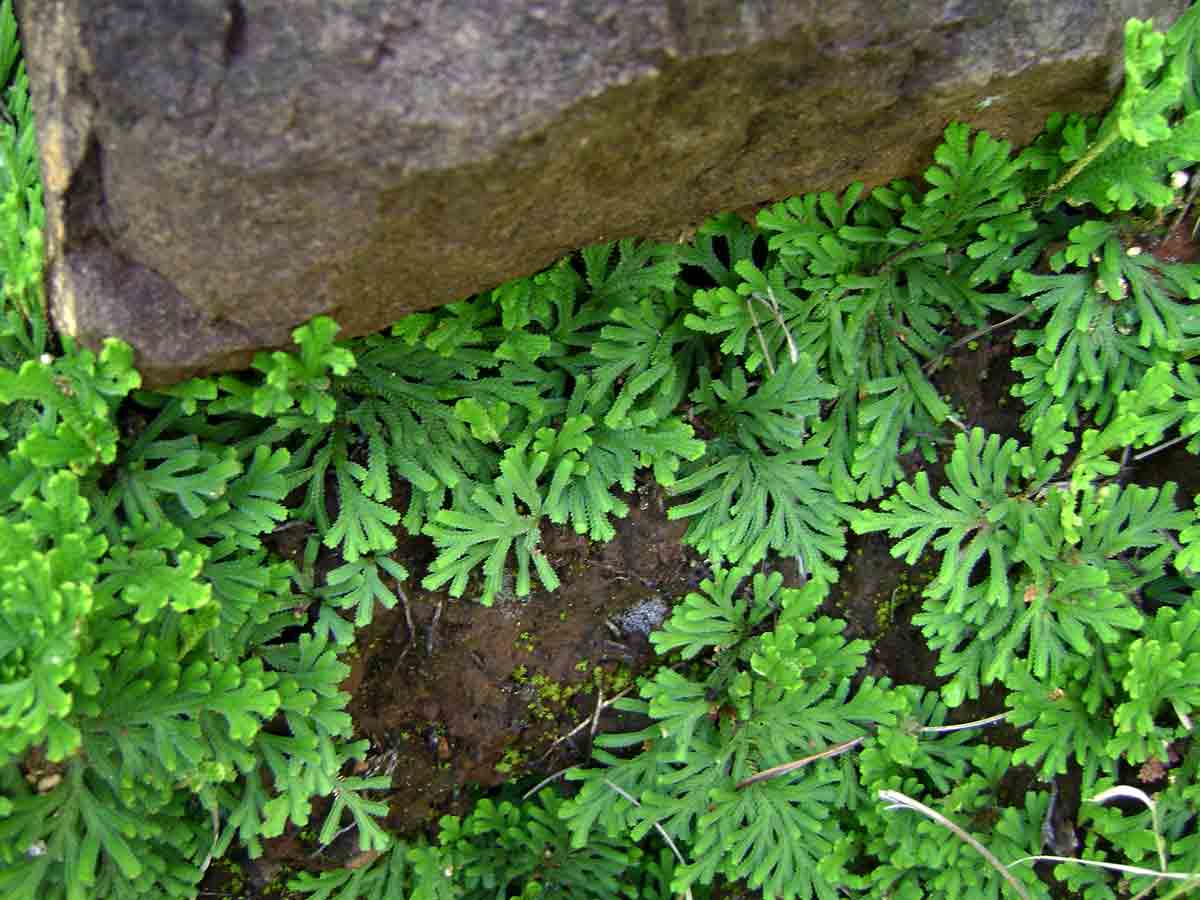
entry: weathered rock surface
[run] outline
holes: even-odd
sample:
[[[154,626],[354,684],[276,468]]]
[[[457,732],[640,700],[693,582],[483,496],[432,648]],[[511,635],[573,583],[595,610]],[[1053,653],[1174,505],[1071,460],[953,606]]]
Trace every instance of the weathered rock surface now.
[[[316,314],[332,314],[350,335],[378,329],[407,312],[448,302],[541,267],[573,248],[622,235],[671,235],[712,213],[861,179],[874,183],[923,170],[946,122],[960,118],[1020,143],[1030,138],[1054,109],[1095,110],[1107,103],[1119,79],[1123,22],[1132,14],[1168,22],[1186,0],[847,0],[833,3],[718,0],[481,0],[457,4],[381,0],[26,0],[19,5],[39,127],[48,221],[48,288],[56,324],[90,344],[114,334],[133,343],[151,384],[247,363],[255,349],[289,344],[291,329]]]

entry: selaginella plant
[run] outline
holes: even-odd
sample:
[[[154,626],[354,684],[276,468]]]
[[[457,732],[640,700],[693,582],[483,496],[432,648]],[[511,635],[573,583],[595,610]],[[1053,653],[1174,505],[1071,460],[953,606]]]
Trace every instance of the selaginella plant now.
[[[203,385],[180,389],[173,397],[141,394],[129,347],[109,341],[99,354],[48,339],[41,289],[41,206],[26,78],[18,60],[12,11],[7,1],[0,9],[0,64],[10,76],[4,98],[10,119],[0,124],[0,231],[3,235],[3,317],[0,321],[0,408],[3,412],[0,520],[0,895],[13,898],[192,897],[208,863],[237,839],[257,854],[261,839],[308,820],[312,798],[329,793],[362,819],[363,834],[385,839],[366,814],[379,811],[360,791],[378,785],[340,776],[343,763],[364,748],[347,742],[352,728],[339,685],[348,671],[326,633],[295,634],[298,571],[269,556],[262,539],[288,518],[290,453],[270,439],[237,441],[244,423],[215,415]],[[264,431],[264,415],[284,412],[271,399],[284,391],[313,420],[324,415],[315,375],[345,362],[346,350],[338,355],[265,360],[266,377],[242,418]],[[319,325],[298,332],[300,342],[325,347]],[[250,393],[234,391],[224,399],[231,406]]]
[[[288,451],[259,445],[243,451],[188,427],[191,400],[130,398],[138,383],[129,348],[110,342],[97,357],[64,341],[63,349],[0,372],[0,404],[29,403],[38,416],[14,444],[0,471],[5,490],[0,525],[4,685],[0,703],[0,887],[9,898],[192,896],[207,863],[238,837],[256,854],[262,837],[280,833],[286,822],[306,823],[312,797],[332,793],[360,814],[371,806],[357,791],[371,785],[340,777],[341,764],[364,748],[347,742],[351,727],[338,686],[347,673],[326,633],[284,636],[296,622],[295,567],[269,559],[262,538],[286,518]],[[135,437],[122,434],[116,415],[118,404],[128,416],[144,410],[145,425]]]
[[[1189,11],[1164,35],[1134,20],[1126,32],[1127,85],[1105,118],[1060,117],[1025,151],[953,123],[922,180],[797,197],[764,210],[753,225],[729,214],[710,220],[687,245],[624,241],[590,247],[543,272],[343,345],[328,318],[296,330],[297,353],[260,354],[251,371],[141,392],[129,348],[112,341],[96,354],[48,336],[41,293],[41,217],[30,111],[7,3],[0,18],[0,66],[11,72],[1,124],[0,527],[0,892],[12,897],[191,897],[208,864],[236,842],[259,854],[262,839],[309,822],[316,797],[329,797],[318,840],[329,842],[349,812],[373,864],[294,879],[293,890],[320,898],[702,897],[714,883],[740,882],[768,897],[1051,897],[1055,879],[1085,897],[1116,897],[1123,888],[1112,870],[1061,861],[1052,871],[1017,859],[1076,853],[1057,787],[1067,773],[1101,801],[1079,812],[1085,862],[1131,866],[1128,894],[1200,870],[1191,721],[1200,701],[1200,523],[1193,499],[1171,483],[1136,484],[1140,462],[1173,442],[1200,451],[1200,382],[1192,362],[1200,337],[1197,266],[1158,258],[1154,243],[1189,214],[1185,169],[1200,158],[1196,77],[1200,13]],[[651,638],[660,658],[639,693],[612,702],[631,730],[598,736],[590,764],[569,771],[566,790],[482,800],[466,817],[445,817],[434,835],[394,839],[375,822],[388,779],[348,775],[345,763],[365,752],[345,711],[343,652],[376,607],[399,604],[409,573],[391,556],[403,534],[431,539],[435,556],[420,584],[490,604],[558,585],[541,537],[552,524],[610,541],[636,487],[650,477],[663,486],[712,573]],[[935,571],[912,620],[937,656],[937,691],[876,677],[866,641],[849,639],[832,609],[849,530],[888,535],[895,556]],[[970,423],[938,383],[962,345],[1017,322],[1015,368],[1024,435],[990,434]],[[1107,802],[1133,768],[1168,785],[1151,804],[1123,811]],[[282,527],[306,531],[300,565],[273,557],[268,539]],[[1000,710],[981,721],[951,723],[987,689]],[[993,745],[980,728],[1003,719],[1012,729]]]

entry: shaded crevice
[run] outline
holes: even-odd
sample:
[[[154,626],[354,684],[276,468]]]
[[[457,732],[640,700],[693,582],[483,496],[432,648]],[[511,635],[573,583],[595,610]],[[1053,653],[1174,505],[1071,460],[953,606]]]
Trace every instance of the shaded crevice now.
[[[108,242],[113,235],[105,210],[105,198],[103,172],[103,150],[95,133],[90,133],[84,153],[78,165],[72,173],[69,185],[63,196],[63,215],[68,244],[73,247],[96,242]]]
[[[247,20],[244,4],[239,0],[228,0],[227,5],[228,22],[223,45],[223,64],[227,67],[244,52],[246,44]]]
[[[366,67],[368,72],[373,72],[387,61],[395,56],[396,52],[392,45],[396,32],[396,27],[386,23],[381,30],[380,37],[371,54],[371,58]]]

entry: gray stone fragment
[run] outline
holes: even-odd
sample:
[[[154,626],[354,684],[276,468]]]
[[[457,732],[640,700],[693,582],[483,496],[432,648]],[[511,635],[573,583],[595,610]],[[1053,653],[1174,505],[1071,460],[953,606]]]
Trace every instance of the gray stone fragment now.
[[[862,179],[872,184],[923,170],[946,122],[961,119],[1019,143],[1033,136],[1053,109],[1097,110],[1109,102],[1119,77],[1123,23],[1131,14],[1166,22],[1188,5],[1184,0],[847,0],[832,3],[717,0],[477,0],[467,3],[396,0],[24,0],[19,6],[38,122],[47,207],[48,289],[56,325],[93,346],[109,334],[130,340],[150,384],[246,364],[255,350],[288,345],[294,327],[318,313],[334,315],[349,335],[376,330],[408,312],[449,302],[544,266],[572,248],[626,235],[675,237],[707,215]]]
[[[646,598],[634,606],[614,617],[615,622],[624,634],[628,635],[635,634],[646,637],[663,623],[670,612],[670,608],[661,597],[655,595]]]

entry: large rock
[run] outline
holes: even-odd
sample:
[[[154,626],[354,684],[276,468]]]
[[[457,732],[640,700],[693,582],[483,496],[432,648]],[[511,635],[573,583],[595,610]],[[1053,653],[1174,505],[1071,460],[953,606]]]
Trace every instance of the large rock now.
[[[1110,100],[1120,74],[1123,22],[1131,15],[1171,20],[1187,0],[842,0],[832,3],[719,0],[488,0],[438,4],[399,0],[23,0],[20,12],[39,125],[48,222],[48,289],[57,326],[93,345],[109,334],[130,340],[151,384],[246,363],[255,349],[285,345],[294,326],[319,313],[332,314],[350,334],[374,331],[409,311],[448,302],[541,267],[572,248],[623,235],[673,235],[708,214],[860,179],[873,183],[923,170],[946,122],[961,118],[1019,143],[1030,138],[1054,109],[1096,110]]]

